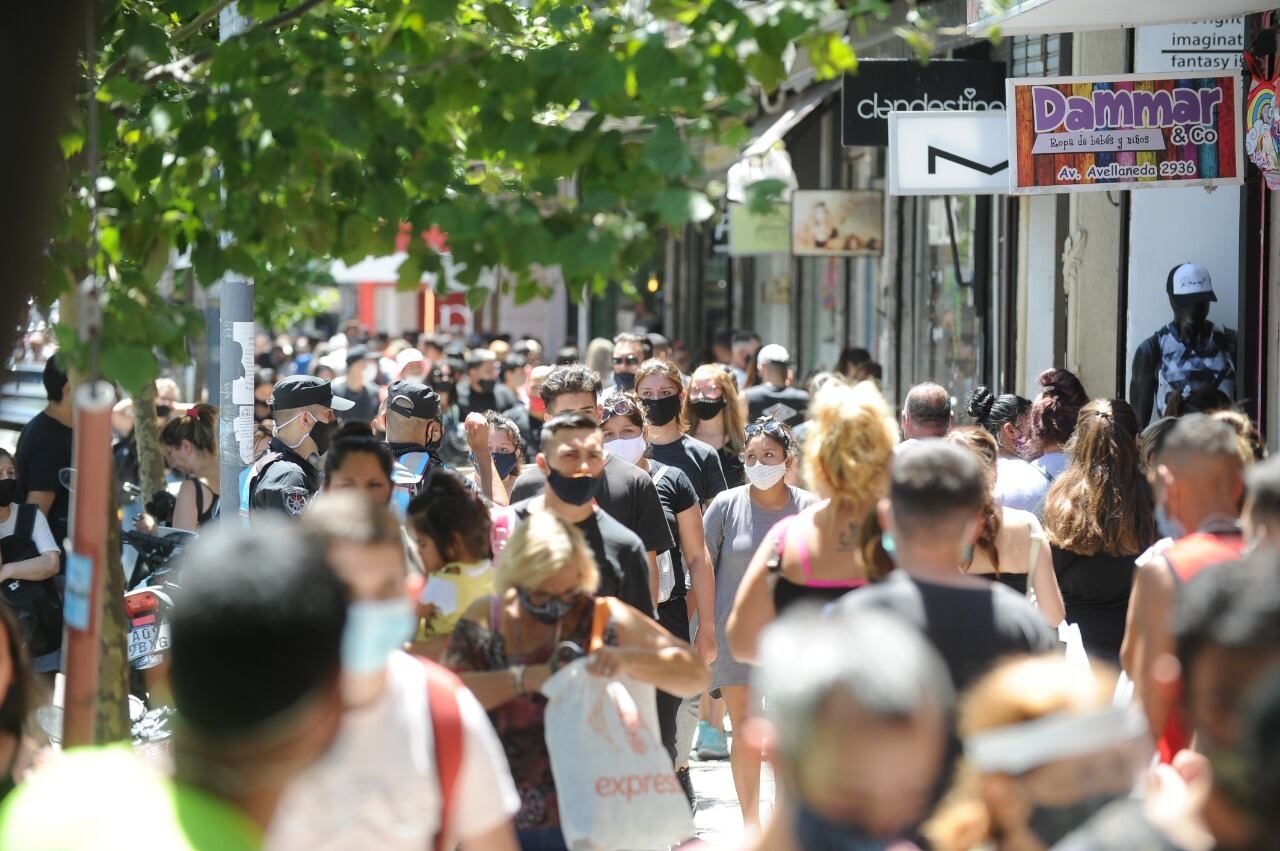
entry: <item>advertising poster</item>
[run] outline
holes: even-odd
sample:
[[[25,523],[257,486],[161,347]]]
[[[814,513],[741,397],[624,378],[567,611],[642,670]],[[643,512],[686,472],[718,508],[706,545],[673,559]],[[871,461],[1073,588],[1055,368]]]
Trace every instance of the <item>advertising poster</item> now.
[[[792,254],[799,256],[878,256],[883,253],[884,237],[884,196],[882,192],[865,190],[849,191],[823,191],[795,191],[792,196]]]
[[[728,209],[729,230],[728,245],[729,254],[733,256],[752,256],[777,253],[788,254],[791,250],[791,213],[789,204],[781,203],[775,204],[767,214],[753,213],[746,203],[730,203]]]
[[[1016,152],[1010,177],[1012,194],[1027,194],[1185,186],[1240,185],[1243,181],[1239,75],[1229,73],[1191,79],[1175,74],[1009,80],[1007,84],[1011,152]]]

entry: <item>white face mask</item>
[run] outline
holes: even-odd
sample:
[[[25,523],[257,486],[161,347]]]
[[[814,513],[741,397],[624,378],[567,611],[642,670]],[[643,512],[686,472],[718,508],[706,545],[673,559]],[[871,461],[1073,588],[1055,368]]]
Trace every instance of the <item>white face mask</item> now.
[[[647,446],[644,437],[637,437],[628,439],[621,438],[606,442],[604,446],[609,452],[630,463],[635,464],[644,456]]]
[[[278,423],[274,426],[272,431],[273,437],[279,438],[281,430],[308,412],[303,411],[283,423]],[[292,444],[284,443],[292,449],[297,449],[305,439],[310,435],[308,431],[296,443]]]
[[[751,485],[760,490],[768,490],[774,486],[786,476],[786,464],[766,465],[761,462],[745,467],[745,475]]]

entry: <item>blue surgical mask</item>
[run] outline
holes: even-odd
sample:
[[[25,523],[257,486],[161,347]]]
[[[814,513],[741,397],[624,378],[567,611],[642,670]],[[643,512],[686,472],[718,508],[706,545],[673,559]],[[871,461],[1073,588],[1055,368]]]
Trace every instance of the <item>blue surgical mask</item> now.
[[[343,670],[350,674],[370,674],[383,670],[392,651],[398,649],[412,637],[417,625],[413,604],[408,598],[398,597],[390,599],[353,602],[349,607],[341,648]]]
[[[879,838],[866,835],[858,827],[836,823],[818,815],[805,805],[801,804],[794,823],[794,834],[797,846],[805,851],[878,851],[888,848],[899,840],[891,838]]]
[[[492,457],[499,477],[505,480],[515,469],[519,463],[518,456],[514,453],[492,453]]]
[[[1155,509],[1155,519],[1160,536],[1176,540],[1186,536],[1186,531],[1180,522],[1168,515],[1163,503],[1158,503]]]

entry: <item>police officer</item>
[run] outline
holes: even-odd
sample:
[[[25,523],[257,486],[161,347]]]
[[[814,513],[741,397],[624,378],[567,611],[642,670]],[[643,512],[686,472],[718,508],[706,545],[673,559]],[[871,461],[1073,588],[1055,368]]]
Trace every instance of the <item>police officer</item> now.
[[[444,435],[440,396],[427,385],[407,379],[393,382],[388,389],[386,404],[387,443],[397,461],[393,473],[393,504],[402,510],[417,493],[435,468],[450,469],[439,457],[439,451]],[[480,486],[477,490],[487,499],[502,505],[507,504],[507,496],[488,450],[488,424],[483,415],[472,413],[466,420],[467,438],[475,460]],[[471,486],[470,479],[463,480]]]
[[[334,395],[329,381],[313,376],[297,375],[280,380],[274,387],[271,402],[276,423],[268,450],[255,464],[247,482],[247,503],[251,512],[261,510],[281,511],[290,516],[300,516],[321,485],[320,457],[328,450],[332,434],[337,425],[335,411],[345,411],[354,407],[351,401]]]

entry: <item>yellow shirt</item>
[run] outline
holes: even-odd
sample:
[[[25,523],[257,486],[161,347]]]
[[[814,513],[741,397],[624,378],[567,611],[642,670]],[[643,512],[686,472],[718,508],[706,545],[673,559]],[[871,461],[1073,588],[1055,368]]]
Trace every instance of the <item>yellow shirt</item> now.
[[[451,634],[457,622],[476,600],[494,594],[494,584],[492,564],[489,560],[468,564],[451,563],[440,570],[429,574],[420,601],[437,607],[438,613],[426,626],[418,637],[423,640]]]

